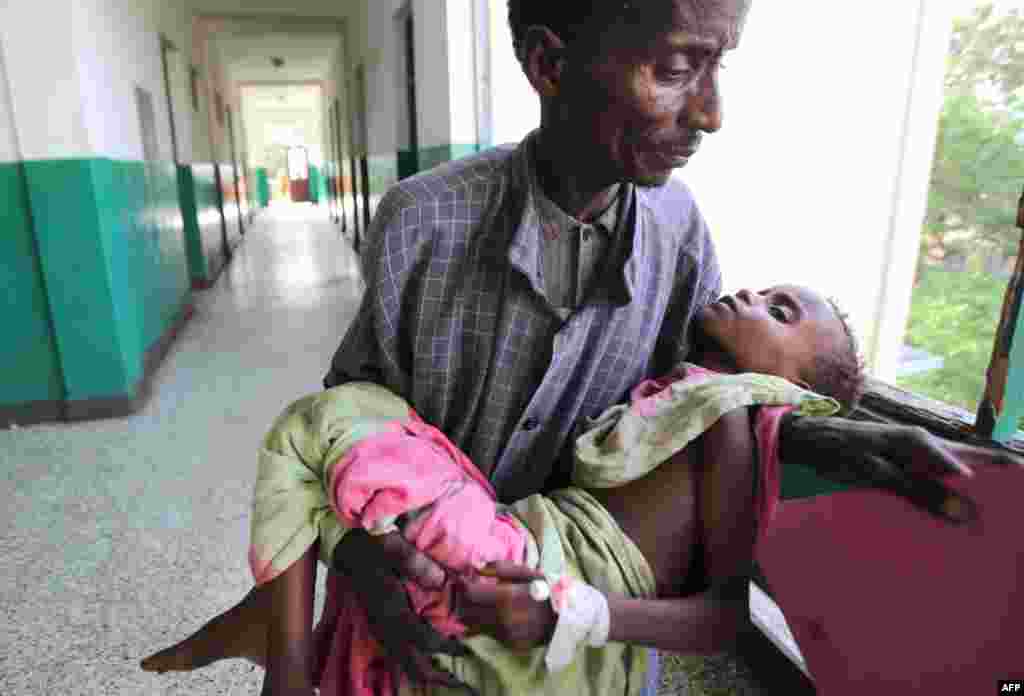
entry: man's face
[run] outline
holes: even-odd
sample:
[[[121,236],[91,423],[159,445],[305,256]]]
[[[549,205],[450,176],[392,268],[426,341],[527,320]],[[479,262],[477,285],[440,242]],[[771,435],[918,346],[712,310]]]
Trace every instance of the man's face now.
[[[737,45],[750,0],[634,0],[632,9],[619,22],[568,48],[569,67],[557,111],[590,165],[606,171],[610,179],[652,186],[663,184],[675,168],[682,167],[696,151],[703,133],[718,131],[722,122],[721,102],[717,84],[722,55]]]

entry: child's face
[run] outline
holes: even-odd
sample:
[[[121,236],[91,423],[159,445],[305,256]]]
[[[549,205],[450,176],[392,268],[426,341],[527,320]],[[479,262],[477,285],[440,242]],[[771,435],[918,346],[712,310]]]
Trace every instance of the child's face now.
[[[783,377],[792,382],[807,385],[804,376],[810,373],[816,356],[832,349],[843,336],[842,325],[829,303],[816,294],[800,286],[783,285],[756,292],[743,290],[704,308],[697,318],[705,335],[712,339],[740,372],[755,372]]]

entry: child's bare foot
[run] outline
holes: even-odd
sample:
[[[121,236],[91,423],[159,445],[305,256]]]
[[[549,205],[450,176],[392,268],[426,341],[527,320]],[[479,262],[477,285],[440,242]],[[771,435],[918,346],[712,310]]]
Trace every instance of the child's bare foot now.
[[[260,666],[264,666],[266,650],[266,615],[260,609],[262,591],[255,587],[240,603],[214,618],[189,637],[142,660],[140,666],[145,671],[161,673],[172,671],[192,671],[223,659],[244,658]]]

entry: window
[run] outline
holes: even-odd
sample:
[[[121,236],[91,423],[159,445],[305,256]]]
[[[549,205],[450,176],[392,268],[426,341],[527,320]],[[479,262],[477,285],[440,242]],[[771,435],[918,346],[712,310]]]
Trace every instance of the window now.
[[[194,66],[190,66],[190,85],[192,105],[195,113],[199,113],[200,109],[199,94],[199,69]]]
[[[920,251],[914,277],[911,308],[895,382],[902,387],[975,413],[985,390],[987,369],[1007,287],[1017,261],[1022,231],[1016,227],[1018,202],[1024,182],[1024,14],[1021,2],[975,2],[965,3],[955,19],[949,48],[935,154],[931,169],[926,212],[920,235]]]
[[[849,314],[874,378],[960,407],[969,422],[982,395],[995,332],[1020,236],[1013,221],[1024,178],[1021,128],[1024,124],[1024,1],[922,0],[886,6],[886,22],[879,22],[877,10],[855,3],[777,3],[766,9],[753,5],[738,50],[727,55],[720,81],[725,103],[723,131],[706,136],[699,152],[677,175],[691,188],[715,238],[727,292],[789,281],[805,285],[835,298]],[[958,317],[943,313],[928,297],[958,307]],[[937,346],[928,331],[945,331],[947,347]],[[802,32],[805,26],[844,27],[843,31]],[[951,177],[958,176],[975,187],[965,193]],[[961,300],[951,301],[955,282],[964,286]],[[870,50],[865,50],[863,36],[872,36]],[[950,369],[971,377],[950,378]],[[957,211],[953,192],[963,198]],[[972,345],[970,362],[963,343]]]

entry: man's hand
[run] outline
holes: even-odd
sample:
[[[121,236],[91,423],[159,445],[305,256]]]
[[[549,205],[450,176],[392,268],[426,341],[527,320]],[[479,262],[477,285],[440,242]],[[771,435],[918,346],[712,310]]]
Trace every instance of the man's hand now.
[[[529,584],[531,580],[545,578],[542,573],[524,566],[498,561],[488,566],[484,575],[495,578],[499,582],[475,581],[462,578],[457,580],[455,598],[456,615],[467,627],[470,635],[482,633],[515,650],[528,649],[548,642],[555,628],[556,617],[549,601],[536,601],[529,595]]]
[[[397,532],[376,538],[362,530],[351,530],[336,547],[333,560],[335,570],[346,575],[366,612],[373,635],[399,667],[411,679],[420,684],[440,684],[450,687],[471,689],[431,663],[430,655],[436,653],[467,657],[470,653],[458,640],[446,638],[437,633],[431,625],[412,611],[402,582],[404,578],[412,581],[427,589],[440,589],[445,581],[445,571],[428,557],[421,553]]]
[[[957,524],[973,521],[977,518],[977,508],[973,501],[935,478],[950,474],[973,476],[973,466],[1024,466],[1024,460],[1002,450],[959,443],[937,437],[921,427],[880,424],[837,418],[800,417],[790,414],[784,418],[780,431],[780,455],[783,461],[798,462],[813,469],[821,476],[842,483],[885,489],[907,498],[911,503],[938,517]]]

